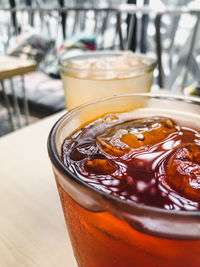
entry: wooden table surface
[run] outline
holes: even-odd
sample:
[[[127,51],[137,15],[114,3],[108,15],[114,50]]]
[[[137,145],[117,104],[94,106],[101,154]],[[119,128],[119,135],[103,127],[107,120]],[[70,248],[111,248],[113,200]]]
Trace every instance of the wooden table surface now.
[[[0,81],[11,78],[14,76],[19,75],[23,75],[29,72],[35,71],[37,67],[35,62],[32,60],[21,59],[21,58],[9,56],[0,56]]]
[[[76,267],[77,265],[74,258],[64,219],[54,178],[47,152],[47,137],[50,129],[54,123],[61,115],[61,112],[15,132],[0,138],[0,215],[0,267]]]

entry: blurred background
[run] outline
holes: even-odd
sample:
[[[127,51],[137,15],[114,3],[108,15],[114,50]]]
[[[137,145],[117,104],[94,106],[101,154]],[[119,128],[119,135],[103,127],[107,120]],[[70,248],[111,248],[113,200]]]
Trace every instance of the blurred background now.
[[[154,73],[153,90],[168,90],[173,93],[196,96],[200,95],[199,85],[200,73],[200,32],[199,28],[200,12],[200,1],[184,0],[156,0],[132,0],[128,1],[112,0],[103,0],[99,1],[91,0],[1,0],[0,5],[0,85],[0,136],[4,135],[33,122],[64,109],[65,105],[64,94],[58,67],[58,59],[64,53],[75,54],[80,51],[117,49],[124,50],[131,50],[138,53],[143,53],[157,57],[159,63]],[[8,76],[4,76],[6,64],[2,63],[9,56],[14,56],[22,60],[31,60],[35,66],[21,73],[14,72]]]

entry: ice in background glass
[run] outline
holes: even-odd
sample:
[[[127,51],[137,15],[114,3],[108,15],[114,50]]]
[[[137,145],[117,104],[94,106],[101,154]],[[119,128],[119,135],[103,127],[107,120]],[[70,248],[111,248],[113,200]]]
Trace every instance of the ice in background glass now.
[[[156,60],[141,54],[135,54],[129,51],[101,51],[97,52],[90,52],[82,55],[66,58],[61,56],[60,63],[61,74],[65,93],[66,106],[68,110],[85,103],[100,98],[115,95],[133,93],[149,92],[152,84],[153,72],[156,64]]]
[[[91,187],[72,172],[61,160],[61,148],[66,137],[70,136],[74,131],[87,123],[107,114],[127,112],[133,112],[134,116],[156,115],[160,114],[164,116],[175,118],[177,116],[191,125],[195,128],[199,129],[200,125],[200,101],[193,101],[186,98],[177,98],[155,95],[142,94],[140,95],[118,96],[97,101],[73,110],[61,118],[53,127],[49,137],[48,145],[49,153],[52,163],[63,209],[75,256],[79,267],[153,267],[157,266],[162,267],[200,267],[200,213],[196,211],[172,211],[143,205],[132,202],[124,201]]]

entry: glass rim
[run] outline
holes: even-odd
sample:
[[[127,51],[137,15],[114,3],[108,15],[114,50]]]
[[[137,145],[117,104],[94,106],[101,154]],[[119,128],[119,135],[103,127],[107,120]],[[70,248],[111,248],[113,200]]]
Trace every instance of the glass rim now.
[[[94,187],[90,185],[84,181],[71,171],[70,171],[61,159],[59,154],[56,148],[56,144],[55,139],[57,131],[60,125],[68,118],[75,113],[87,107],[96,103],[107,101],[114,99],[125,98],[131,96],[142,96],[157,99],[169,100],[178,101],[195,104],[200,106],[200,100],[194,97],[178,96],[167,94],[145,93],[134,93],[132,94],[127,94],[111,96],[95,100],[79,106],[67,112],[62,116],[57,121],[53,126],[49,134],[47,143],[48,151],[49,156],[52,162],[58,169],[62,174],[66,175],[75,182],[93,191],[107,199],[116,202],[114,203],[122,204],[130,210],[132,208],[146,212],[150,212],[155,214],[169,216],[186,217],[190,216],[195,217],[200,217],[200,211],[193,211],[173,210],[169,210],[157,207],[145,205],[146,204],[137,203],[133,201],[129,201],[121,199],[113,195],[108,194],[105,192],[101,191]]]
[[[135,53],[129,50],[104,50],[102,51],[89,51],[85,52],[82,54],[71,56],[65,58],[66,54],[60,56],[58,61],[58,65],[60,69],[60,71],[68,72],[69,73],[78,72],[85,73],[89,71],[91,72],[89,73],[102,73],[107,72],[105,73],[113,72],[117,72],[117,73],[129,71],[134,71],[138,72],[138,74],[145,71],[152,70],[156,67],[157,63],[157,58],[154,56],[152,56],[140,53]],[[95,54],[97,56],[107,56],[111,57],[118,56],[122,55],[125,52],[130,52],[134,55],[139,59],[144,60],[147,64],[140,66],[141,67],[135,66],[121,69],[119,68],[102,69],[100,68],[96,69],[84,68],[84,69],[65,66],[64,62],[65,62],[76,59],[95,58]]]

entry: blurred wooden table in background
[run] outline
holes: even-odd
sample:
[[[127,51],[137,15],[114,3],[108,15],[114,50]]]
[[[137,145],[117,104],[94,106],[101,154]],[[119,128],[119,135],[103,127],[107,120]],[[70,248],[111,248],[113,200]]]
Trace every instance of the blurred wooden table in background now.
[[[24,84],[24,75],[30,72],[36,71],[37,67],[36,63],[32,60],[22,59],[17,57],[7,56],[0,56],[0,81],[2,89],[3,96],[4,98],[6,108],[7,107],[9,119],[12,127],[13,129],[14,130],[23,126],[21,115],[22,111],[25,115],[25,124],[28,125],[29,123],[29,114],[28,103],[26,95],[26,92]],[[21,110],[16,96],[14,82],[13,84],[12,78],[16,76],[21,76],[22,91],[23,103],[23,110]],[[13,105],[11,105],[10,100],[7,95],[7,92],[5,84],[5,80],[6,80],[9,79],[10,81],[10,85]]]

